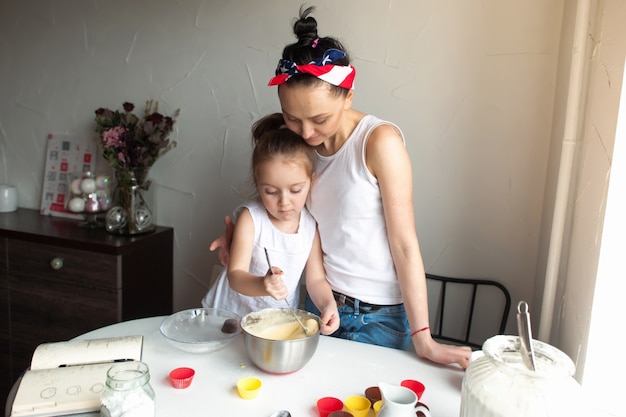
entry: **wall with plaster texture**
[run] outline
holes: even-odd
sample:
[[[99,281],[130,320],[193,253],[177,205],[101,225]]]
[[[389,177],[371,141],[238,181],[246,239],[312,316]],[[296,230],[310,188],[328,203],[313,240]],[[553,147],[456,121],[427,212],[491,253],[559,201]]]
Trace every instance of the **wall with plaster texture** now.
[[[594,307],[593,300],[602,239],[608,189],[611,172],[620,97],[623,86],[624,62],[626,55],[626,28],[622,23],[626,17],[626,3],[619,0],[606,0],[592,3],[588,36],[586,96],[578,137],[574,138],[577,144],[577,170],[573,179],[570,208],[571,223],[559,278],[559,286],[555,303],[556,308],[551,340],[565,351],[577,364],[577,378],[583,379],[587,352],[589,328]],[[618,274],[611,277],[610,290],[623,294],[623,277]],[[610,356],[610,346],[616,342],[607,334],[605,355]],[[613,371],[618,374],[626,369],[624,364],[614,364]],[[576,8],[568,2],[566,9],[570,14]]]
[[[280,110],[275,88],[266,87],[284,45],[293,41],[291,25],[301,1],[287,0],[174,1],[160,0],[60,1],[0,0],[0,182],[14,183],[19,189],[20,207],[39,208],[47,133],[69,133],[90,138],[93,134],[93,111],[99,107],[116,107],[126,100],[139,105],[149,98],[158,100],[167,114],[181,108],[176,134],[179,147],[157,162],[151,172],[153,206],[159,224],[175,227],[175,309],[197,306],[207,288],[212,266],[219,261],[208,249],[210,242],[223,231],[222,218],[240,202],[248,179],[250,147],[249,128],[263,114]],[[355,108],[395,122],[404,130],[413,164],[415,217],[426,269],[433,273],[498,279],[510,289],[514,301],[533,298],[545,181],[550,145],[563,1],[388,1],[316,1],[320,35],[336,35],[347,45],[357,71]]]

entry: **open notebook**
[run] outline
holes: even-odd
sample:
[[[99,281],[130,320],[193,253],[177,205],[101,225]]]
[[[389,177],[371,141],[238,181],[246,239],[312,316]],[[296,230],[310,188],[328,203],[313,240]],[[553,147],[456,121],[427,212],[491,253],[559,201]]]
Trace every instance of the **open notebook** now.
[[[30,368],[24,374],[17,390],[11,411],[11,417],[27,416],[32,417],[42,417],[95,412],[99,414],[101,393],[104,389],[107,370],[116,362],[134,360],[140,361],[142,355],[143,335],[111,338],[47,343],[39,345],[34,352]]]

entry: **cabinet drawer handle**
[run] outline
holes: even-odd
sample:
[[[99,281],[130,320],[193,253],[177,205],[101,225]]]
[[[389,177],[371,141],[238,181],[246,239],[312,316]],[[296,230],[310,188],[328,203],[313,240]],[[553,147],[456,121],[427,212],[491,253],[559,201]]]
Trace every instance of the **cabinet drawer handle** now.
[[[50,266],[55,270],[60,270],[63,266],[63,258],[56,257],[50,261]]]

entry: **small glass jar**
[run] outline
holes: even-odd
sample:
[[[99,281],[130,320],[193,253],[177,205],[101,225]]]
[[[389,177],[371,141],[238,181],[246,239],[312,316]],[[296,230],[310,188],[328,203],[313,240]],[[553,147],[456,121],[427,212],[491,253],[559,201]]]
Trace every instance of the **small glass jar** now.
[[[498,335],[487,340],[483,346],[483,356],[472,361],[463,378],[460,417],[522,417],[531,416],[535,417],[587,415],[583,412],[589,409],[582,394],[582,388],[573,377],[575,365],[567,355],[553,346],[536,340],[532,340],[535,357],[535,372],[526,368],[522,360],[519,337],[515,336]]]
[[[138,361],[129,361],[120,363],[112,366],[107,372],[105,388],[101,396],[101,417],[155,417],[155,394],[149,382],[150,376],[148,367],[145,363]]]

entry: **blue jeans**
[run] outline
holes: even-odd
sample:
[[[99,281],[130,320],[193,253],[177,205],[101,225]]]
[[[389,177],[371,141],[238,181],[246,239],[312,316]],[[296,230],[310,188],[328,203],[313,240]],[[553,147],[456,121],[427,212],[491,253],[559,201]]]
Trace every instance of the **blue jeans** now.
[[[331,336],[339,338],[398,349],[406,350],[410,343],[409,325],[405,309],[403,304],[379,308],[374,312],[370,313],[366,311],[370,307],[358,307],[359,300],[355,300],[355,308],[348,305],[342,305],[338,307],[340,319],[340,326]],[[317,315],[321,314],[307,294],[305,302],[305,310]]]

